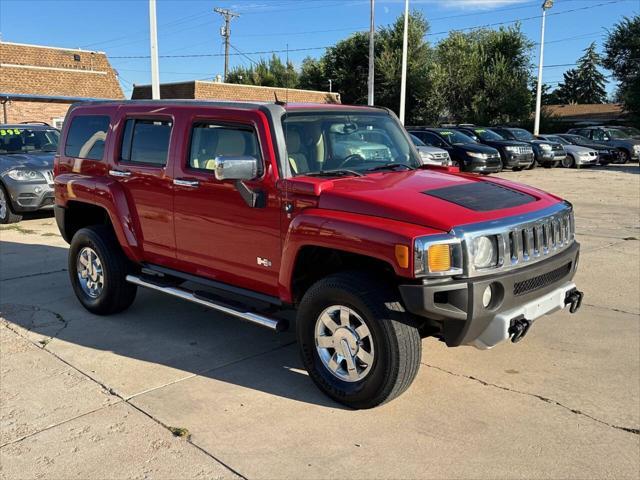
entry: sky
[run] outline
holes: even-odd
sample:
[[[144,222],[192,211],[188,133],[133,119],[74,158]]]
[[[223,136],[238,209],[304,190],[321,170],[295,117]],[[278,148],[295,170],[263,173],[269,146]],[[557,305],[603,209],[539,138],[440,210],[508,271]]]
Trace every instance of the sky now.
[[[320,57],[326,48],[356,31],[368,30],[370,0],[157,0],[159,54],[168,56],[160,59],[160,82],[172,82],[197,79],[210,80],[224,70],[224,49],[220,30],[223,18],[212,10],[216,7],[227,8],[240,14],[231,24],[231,48],[230,67],[247,66],[263,57],[269,57],[274,50],[284,58],[289,57],[297,67],[306,56]],[[0,0],[0,37],[3,41],[102,51],[106,52],[118,74],[126,97],[130,96],[133,84],[150,84],[150,59],[125,57],[149,56],[148,0]],[[601,51],[604,34],[625,16],[640,15],[640,0],[557,0],[547,14],[544,81],[554,87],[562,78],[562,73],[581,56],[583,50],[593,41]],[[541,22],[541,0],[410,0],[410,9],[422,11],[431,25],[427,40],[434,44],[450,31],[501,23],[508,24],[521,18],[522,31],[536,44],[532,52],[532,63],[537,64]],[[404,0],[375,0],[375,21],[377,26],[388,25],[404,12]],[[616,87],[612,82],[608,87],[609,93]]]

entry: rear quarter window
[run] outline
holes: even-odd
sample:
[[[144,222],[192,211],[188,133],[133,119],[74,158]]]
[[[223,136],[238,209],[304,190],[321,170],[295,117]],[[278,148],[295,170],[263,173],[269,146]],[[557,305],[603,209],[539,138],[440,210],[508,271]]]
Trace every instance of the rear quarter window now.
[[[109,116],[91,115],[78,115],[73,118],[67,134],[64,152],[66,156],[70,157],[94,160],[102,160],[104,155],[104,150],[107,132],[109,128],[110,120]]]

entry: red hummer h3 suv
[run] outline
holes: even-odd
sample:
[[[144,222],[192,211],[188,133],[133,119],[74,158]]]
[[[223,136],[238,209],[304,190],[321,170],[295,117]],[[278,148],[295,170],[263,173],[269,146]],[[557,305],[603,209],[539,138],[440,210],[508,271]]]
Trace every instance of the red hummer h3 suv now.
[[[449,346],[472,345],[485,350],[505,340],[519,341],[537,318],[568,306],[574,313],[583,297],[572,281],[578,264],[579,244],[574,240],[574,219],[571,204],[534,188],[499,179],[461,173],[454,167],[423,166],[410,138],[393,113],[384,109],[356,106],[163,101],[86,102],[72,107],[67,116],[55,165],[56,220],[63,236],[69,243],[69,279],[78,298],[87,310],[102,315],[117,313],[132,305],[138,285],[190,301],[277,331],[287,328],[282,311],[296,311],[296,332],[304,365],[315,384],[335,400],[356,408],[374,407],[403,393],[415,378],[421,360],[421,338],[434,335]]]

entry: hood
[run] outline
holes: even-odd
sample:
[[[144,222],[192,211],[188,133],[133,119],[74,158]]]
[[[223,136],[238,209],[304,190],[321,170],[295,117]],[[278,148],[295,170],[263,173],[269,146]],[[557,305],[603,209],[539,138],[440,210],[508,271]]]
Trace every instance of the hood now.
[[[497,153],[493,147],[486,145],[474,143],[466,143],[464,144],[454,144],[453,146],[456,148],[460,148],[464,150],[474,152],[476,153],[495,154]]]
[[[579,146],[571,144],[572,145],[563,145],[564,148],[567,152],[579,154],[582,153],[587,153],[596,151],[598,149],[583,146]]]
[[[501,147],[512,146],[528,146],[530,145],[526,142],[518,141],[514,140],[510,140],[504,139],[506,140],[484,140],[482,141],[488,145]]]
[[[418,151],[422,151],[427,153],[442,154],[446,154],[447,152],[446,150],[436,147],[425,145],[417,145],[415,146]]]
[[[438,168],[429,168],[403,172],[383,172],[370,174],[360,177],[348,177],[329,180],[316,177],[297,177],[291,181],[296,191],[317,195],[319,208],[385,218],[436,229],[447,232],[455,226],[492,220],[545,208],[558,202],[559,198],[536,189],[500,179],[488,179]]]
[[[18,167],[35,170],[53,170],[53,167],[55,152],[39,152],[37,153],[5,154],[0,154],[0,173]]]

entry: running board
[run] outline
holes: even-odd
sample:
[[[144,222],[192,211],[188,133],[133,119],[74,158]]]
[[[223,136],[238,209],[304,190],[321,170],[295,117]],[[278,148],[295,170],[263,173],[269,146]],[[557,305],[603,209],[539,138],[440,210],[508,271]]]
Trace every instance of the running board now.
[[[131,283],[136,285],[154,290],[172,296],[195,303],[250,322],[260,326],[268,328],[276,332],[281,332],[287,330],[288,326],[288,322],[283,319],[274,319],[251,312],[247,312],[226,306],[204,297],[204,295],[178,287],[161,285],[141,278],[134,275],[127,275],[126,280]]]

